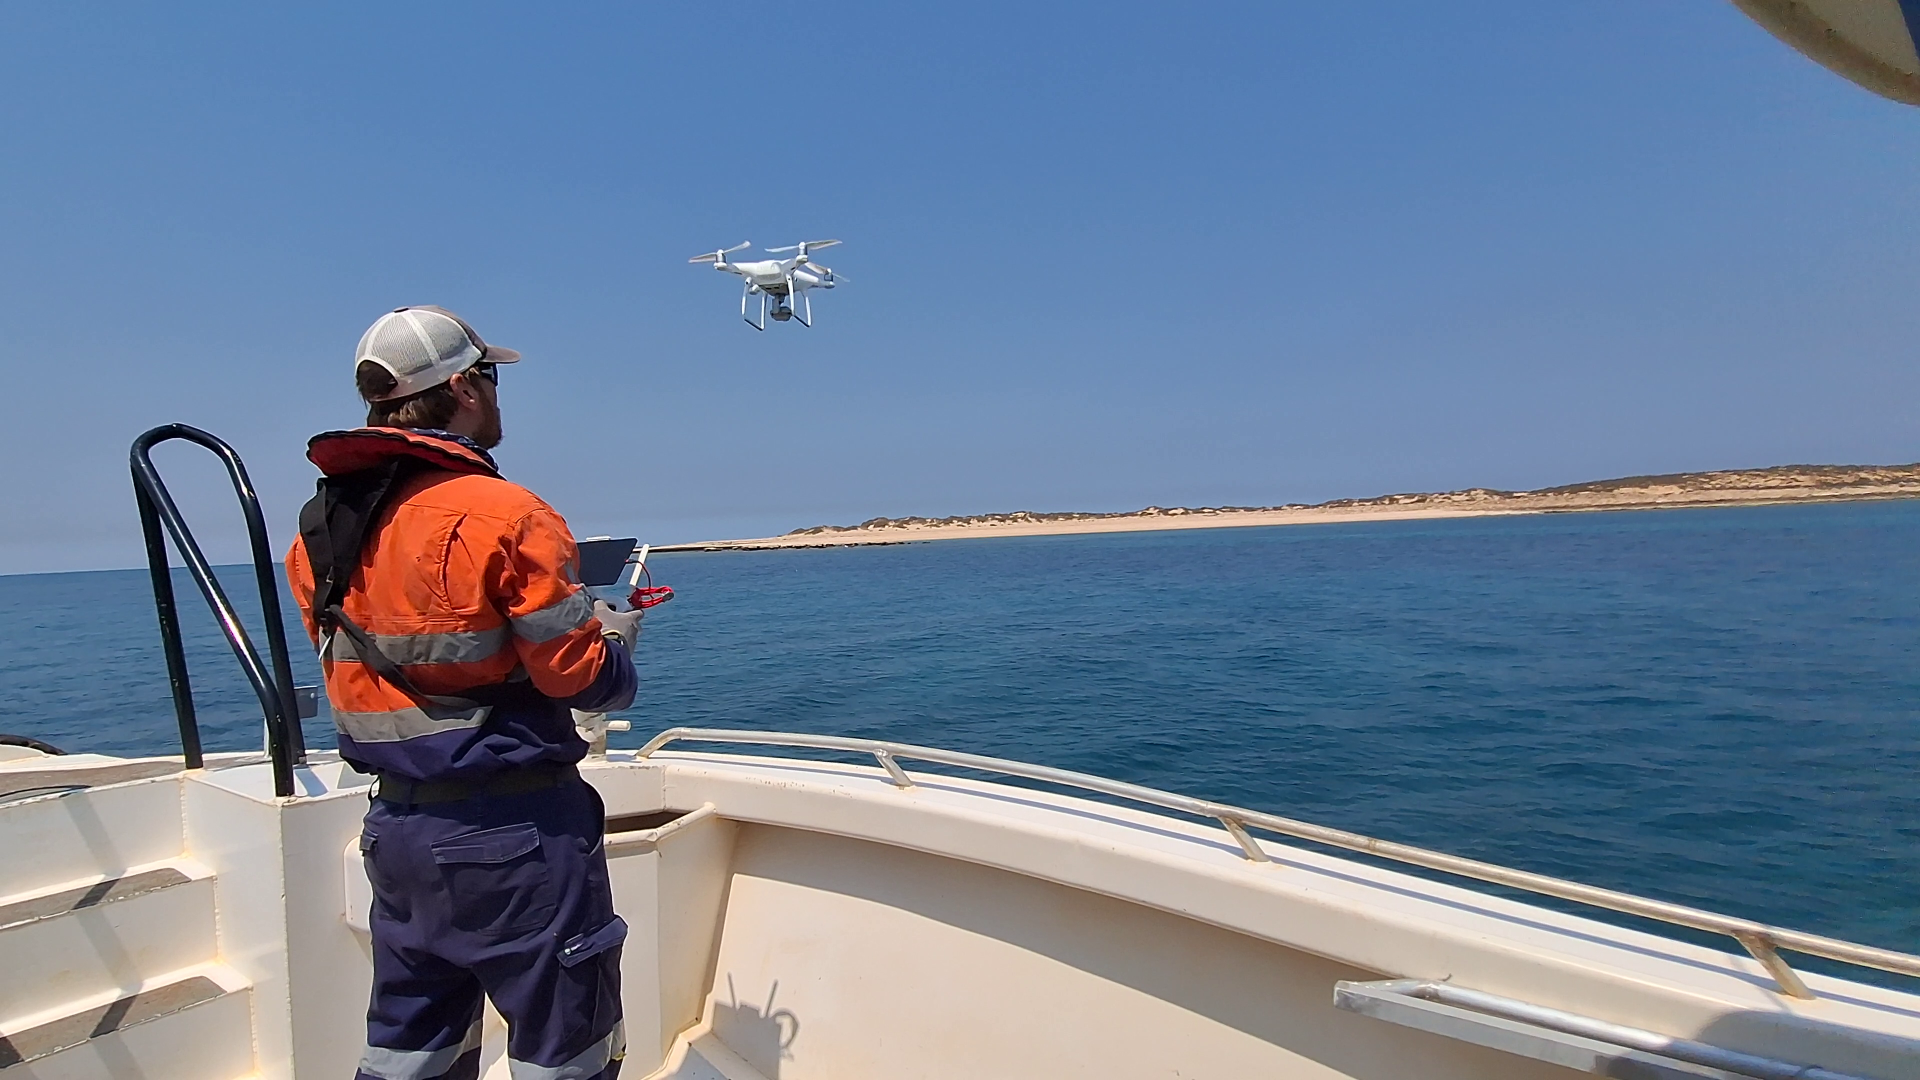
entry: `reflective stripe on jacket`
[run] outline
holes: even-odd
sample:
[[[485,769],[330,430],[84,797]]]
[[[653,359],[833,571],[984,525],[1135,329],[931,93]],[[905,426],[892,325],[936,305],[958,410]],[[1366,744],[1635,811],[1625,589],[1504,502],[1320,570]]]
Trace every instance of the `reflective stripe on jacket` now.
[[[596,680],[610,659],[631,670],[625,651],[604,641],[587,592],[576,582],[576,545],[560,515],[529,491],[500,477],[488,455],[453,435],[389,427],[323,433],[310,441],[308,457],[329,477],[357,472],[405,456],[425,466],[404,475],[373,517],[340,609],[424,697],[381,678],[342,628],[322,634],[328,620],[315,614],[315,573],[304,542],[296,542],[287,557],[289,583],[319,654],[343,756],[362,768],[425,780],[476,778],[508,767],[544,761],[577,761],[586,750],[573,728],[566,704],[609,680]]]

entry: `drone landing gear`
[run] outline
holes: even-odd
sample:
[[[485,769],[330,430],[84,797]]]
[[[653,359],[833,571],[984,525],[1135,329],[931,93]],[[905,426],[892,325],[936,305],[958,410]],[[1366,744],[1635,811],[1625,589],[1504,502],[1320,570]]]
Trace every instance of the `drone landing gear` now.
[[[793,278],[788,277],[784,290],[775,285],[775,303],[771,314],[775,320],[781,322],[796,321],[807,328],[811,326],[810,298],[806,296],[806,289],[795,286]]]
[[[764,331],[767,314],[767,298],[765,293],[750,282],[744,286],[741,301],[741,315],[744,321],[758,331]],[[748,306],[748,296],[758,292],[761,296],[759,321],[757,322],[747,314]]]
[[[790,283],[787,289],[771,294],[766,290],[749,282],[743,289],[741,301],[741,315],[744,321],[758,331],[764,331],[769,314],[777,322],[795,321],[806,327],[811,327],[810,297],[806,295],[806,289],[794,289]],[[760,295],[760,310],[758,320],[748,314],[748,298],[756,294]],[[768,302],[769,295],[773,295],[773,306],[769,311]],[[771,289],[779,290],[777,285]]]

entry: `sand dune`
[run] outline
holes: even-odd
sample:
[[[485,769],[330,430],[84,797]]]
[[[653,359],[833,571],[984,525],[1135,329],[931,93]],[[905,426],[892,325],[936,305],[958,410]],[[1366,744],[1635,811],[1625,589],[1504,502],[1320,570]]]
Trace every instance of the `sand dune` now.
[[[1490,515],[1743,505],[1920,497],[1920,464],[1889,466],[1790,465],[1759,469],[1628,477],[1529,491],[1476,488],[1440,493],[1412,493],[1267,507],[1150,507],[1126,513],[1062,513],[1018,512],[941,518],[876,518],[851,526],[814,526],[776,537],[713,541],[656,547],[655,551],[776,549],[913,542],[949,539],[1457,517]]]

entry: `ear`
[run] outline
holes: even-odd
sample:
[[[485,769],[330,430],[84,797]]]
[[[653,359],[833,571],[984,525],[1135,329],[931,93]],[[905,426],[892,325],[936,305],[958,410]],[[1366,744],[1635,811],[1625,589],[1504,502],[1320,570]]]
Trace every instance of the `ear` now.
[[[479,393],[472,383],[472,377],[464,373],[459,373],[452,376],[448,382],[448,386],[453,392],[457,400],[463,407],[480,405],[481,401]]]

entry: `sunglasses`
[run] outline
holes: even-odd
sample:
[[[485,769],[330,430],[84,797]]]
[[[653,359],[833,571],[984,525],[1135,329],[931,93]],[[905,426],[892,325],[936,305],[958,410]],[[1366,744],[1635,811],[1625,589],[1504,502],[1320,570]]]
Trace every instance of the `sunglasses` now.
[[[484,379],[497,387],[499,383],[498,366],[492,363],[480,362],[468,369],[468,375]]]

